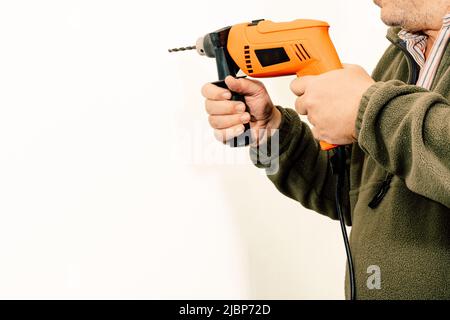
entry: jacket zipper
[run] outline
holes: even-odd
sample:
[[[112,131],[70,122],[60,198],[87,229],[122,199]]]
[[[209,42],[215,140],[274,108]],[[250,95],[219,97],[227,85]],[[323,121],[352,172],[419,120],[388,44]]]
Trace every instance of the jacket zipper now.
[[[393,174],[388,173],[380,188],[374,197],[371,201],[368,206],[372,209],[374,209],[378,207],[387,193],[389,191],[392,180],[394,176]]]
[[[400,41],[396,44],[403,52],[408,60],[409,71],[409,75],[408,84],[413,85],[417,83],[419,75],[420,70],[418,65],[412,56],[408,51],[406,47],[406,43],[404,41]],[[368,206],[372,209],[374,209],[378,207],[386,195],[390,188],[390,186],[394,176],[392,173],[387,173],[387,174],[378,191],[374,197],[371,201]]]

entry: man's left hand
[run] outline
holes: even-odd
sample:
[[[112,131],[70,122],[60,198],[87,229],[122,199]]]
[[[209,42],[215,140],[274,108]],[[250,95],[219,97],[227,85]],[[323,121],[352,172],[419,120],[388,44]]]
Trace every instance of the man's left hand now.
[[[298,113],[307,116],[309,121],[313,126],[312,132],[315,138],[321,141],[325,141],[331,144],[344,145],[350,144],[356,141],[355,124],[361,99],[366,90],[375,83],[375,82],[362,67],[355,65],[344,65],[343,69],[333,71],[317,76],[304,76],[293,81],[291,85],[291,89],[298,97],[295,106]]]

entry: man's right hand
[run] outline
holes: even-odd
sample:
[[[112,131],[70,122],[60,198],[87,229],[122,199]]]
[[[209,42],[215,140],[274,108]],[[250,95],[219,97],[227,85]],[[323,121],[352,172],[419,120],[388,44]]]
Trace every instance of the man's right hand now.
[[[224,143],[242,134],[245,130],[244,124],[250,123],[253,139],[257,143],[261,143],[265,140],[266,132],[279,128],[281,121],[281,113],[273,104],[265,87],[261,82],[243,78],[237,79],[230,76],[225,79],[227,86],[230,90],[221,88],[210,83],[206,84],[202,89],[202,94],[206,99],[205,105],[207,113],[209,114],[209,123],[215,131],[215,135],[216,139]],[[243,102],[235,101],[230,100],[232,96],[231,91],[244,95],[246,103],[249,108],[249,112],[245,112],[245,106]],[[260,130],[262,129],[271,129],[269,130]]]

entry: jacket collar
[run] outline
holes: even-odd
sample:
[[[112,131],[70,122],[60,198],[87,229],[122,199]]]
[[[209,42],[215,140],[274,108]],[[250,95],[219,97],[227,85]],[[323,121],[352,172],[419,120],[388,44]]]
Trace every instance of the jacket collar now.
[[[392,27],[388,29],[388,30],[386,38],[394,45],[398,48],[401,49],[408,57],[408,52],[406,48],[405,47],[405,42],[400,38],[398,34],[403,29],[400,27]],[[449,68],[450,68],[450,47],[448,44],[450,40],[447,42],[447,46],[443,57],[439,67],[436,74],[436,78],[440,78],[445,71]]]
[[[392,42],[394,44],[398,44],[403,41],[398,35],[399,33],[402,29],[401,27],[392,27],[388,29],[387,36],[386,36],[388,40]]]

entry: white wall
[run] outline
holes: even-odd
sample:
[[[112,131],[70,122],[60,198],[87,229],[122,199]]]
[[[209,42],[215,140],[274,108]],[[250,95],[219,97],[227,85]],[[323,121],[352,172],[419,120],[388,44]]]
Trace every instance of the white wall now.
[[[343,61],[360,64],[371,70],[387,44],[377,8],[368,0],[270,1],[266,0],[190,1],[29,1],[0,1],[0,298],[234,298],[343,299],[344,250],[338,225],[304,209],[275,190],[262,173],[249,164],[246,150],[229,150],[214,141],[206,121],[200,89],[203,83],[216,79],[214,62],[191,53],[168,55],[167,48],[193,44],[198,37],[223,26],[258,18],[286,21],[298,18],[326,19],[332,26],[332,36]],[[274,101],[285,106],[292,106],[294,99],[288,88],[291,78],[265,80]]]

